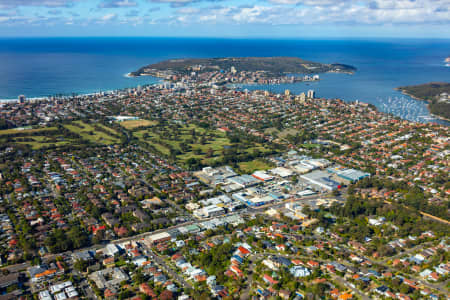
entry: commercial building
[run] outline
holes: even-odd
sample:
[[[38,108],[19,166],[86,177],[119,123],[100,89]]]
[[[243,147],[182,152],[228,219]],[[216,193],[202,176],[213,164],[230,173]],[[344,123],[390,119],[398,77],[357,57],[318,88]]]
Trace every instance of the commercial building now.
[[[258,184],[260,181],[254,177],[249,175],[241,175],[243,176],[239,176],[233,177],[228,179],[228,181],[234,184],[238,185],[242,188],[244,188],[252,186]]]
[[[223,166],[218,168],[206,167],[202,169],[203,170],[195,173],[194,172],[194,176],[195,176],[201,181],[206,184],[210,185],[215,186],[219,184],[224,184],[226,179],[232,177],[237,176],[237,175],[230,166]]]
[[[272,174],[277,175],[283,178],[289,177],[289,176],[293,175],[293,171],[292,171],[289,169],[282,167],[279,167],[269,170]]]
[[[371,174],[366,172],[361,172],[363,171],[353,169],[349,169],[339,166],[335,167],[331,167],[326,170],[331,174],[335,174],[335,179],[339,181],[347,184],[348,183],[353,183],[358,181],[366,177],[370,177]]]
[[[105,254],[109,256],[114,256],[119,253],[120,253],[120,250],[118,246],[114,244],[108,244],[105,249]]]
[[[171,239],[171,235],[169,233],[165,232],[161,232],[161,233],[154,234],[150,236],[147,238],[150,242],[151,244],[155,244],[170,240]]]
[[[232,195],[232,198],[236,200],[240,201],[246,205],[255,207],[260,206],[271,203],[276,199],[270,195],[256,194],[251,194],[248,190],[244,192],[239,192]]]
[[[200,209],[198,209],[193,212],[194,216],[195,216],[199,218],[206,218],[221,215],[225,213],[225,211],[223,208],[216,205],[209,205],[211,206],[207,206]]]
[[[265,182],[273,180],[274,177],[268,174],[264,171],[255,171],[252,175],[253,177],[257,179]]]
[[[337,189],[340,187],[339,183],[331,179],[331,174],[325,171],[316,170],[308,174],[302,175],[299,177],[315,188],[322,191],[332,191]]]
[[[0,279],[0,288],[6,288],[9,286],[20,283],[19,282],[19,279],[20,273],[12,273],[10,274],[1,276]]]
[[[342,178],[351,182],[355,182],[360,180],[366,177],[370,177],[370,173],[363,172],[358,170],[351,169],[347,169],[337,173],[338,176]]]

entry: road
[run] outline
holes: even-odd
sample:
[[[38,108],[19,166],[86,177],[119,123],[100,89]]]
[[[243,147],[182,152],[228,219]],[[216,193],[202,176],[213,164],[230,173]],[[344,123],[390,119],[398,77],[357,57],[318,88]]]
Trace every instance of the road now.
[[[422,279],[412,275],[408,273],[408,277],[415,281],[415,282],[432,290],[436,290],[445,294],[447,293],[447,281],[438,283],[430,283]],[[292,259],[308,260],[312,258],[310,256],[294,255],[288,255],[269,253],[259,253],[252,256],[260,259],[265,258],[269,255],[284,256],[282,257]],[[327,263],[336,262],[333,260],[323,259],[317,258],[313,258],[313,260],[323,263]],[[393,274],[399,273],[397,271],[388,266],[384,265],[383,266],[385,269]],[[352,265],[347,262],[338,261],[339,263],[348,267]],[[364,268],[360,268],[360,272],[368,273],[368,269]],[[351,287],[348,282],[347,282],[342,278],[346,282],[346,286],[347,286],[353,290],[358,290]],[[369,259],[364,258],[373,264],[377,264],[378,263]]]
[[[175,210],[179,211],[181,215],[190,215],[187,211],[182,208],[177,204],[173,201],[167,198],[163,200],[168,203],[169,203],[169,205],[173,207]],[[150,188],[153,189],[152,185],[147,181],[142,179],[141,178],[140,182]]]
[[[254,275],[255,261],[254,257],[250,256],[249,259],[249,269],[248,274],[250,275],[250,279],[249,277],[246,288],[241,292],[240,299],[244,300],[250,298],[249,295],[250,292],[253,284],[254,279]]]
[[[450,222],[446,220],[435,216],[419,210],[417,210],[406,205],[398,203],[395,204],[398,204],[409,210],[416,211],[420,213],[424,218],[427,218],[438,222],[443,223],[447,225],[450,225]],[[384,200],[384,203],[391,204],[393,203],[390,201]]]
[[[370,300],[371,298],[367,296],[367,295],[363,293],[358,289],[353,287],[352,284],[345,280],[344,278],[334,274],[331,274],[331,277],[336,281],[342,285],[350,289],[361,298],[365,300]]]
[[[25,270],[31,266],[30,263],[26,262],[26,263],[17,264],[3,267],[0,269],[4,270],[8,270],[11,273],[13,273]]]
[[[291,259],[308,260],[312,259],[311,258],[310,256],[296,255],[289,255],[269,253],[258,253],[250,256],[249,258],[253,261],[267,258],[271,255],[274,255],[283,257]],[[356,288],[355,288],[346,280],[344,278],[332,273],[329,273],[331,277],[342,285],[350,289],[356,294],[365,300],[369,300],[372,299]],[[317,258],[313,258],[313,260],[323,263],[331,263],[336,261],[330,260]],[[340,262],[342,264],[347,266],[348,267],[350,265]],[[240,299],[244,299],[246,298],[242,298]]]
[[[200,219],[193,221],[184,222],[170,227],[140,234],[110,241],[110,243],[120,244],[132,241],[138,241],[143,239],[151,235],[164,232],[182,227],[189,225],[201,223],[205,221],[217,218],[217,217],[206,218]],[[267,209],[271,207],[275,208],[279,208],[287,203],[292,202],[292,198],[284,201],[272,203],[264,206],[256,207],[249,207],[240,211],[227,214],[218,217],[220,217],[236,215],[257,214],[263,213]],[[43,257],[46,261],[49,261],[56,258],[58,256],[71,255],[73,251],[67,251],[62,253],[52,254],[48,254]],[[298,202],[306,200],[323,199],[330,198],[325,195],[312,195],[314,196],[303,197],[299,199],[293,202]],[[77,251],[82,251],[87,250],[94,251],[103,248],[107,245],[103,244],[97,244],[83,248],[75,250]]]
[[[163,258],[162,258],[157,254],[150,249],[147,250],[151,253],[151,257],[160,268],[166,273],[178,282],[183,288],[188,287],[186,288],[194,288],[181,276],[166,263]]]
[[[407,255],[416,251],[421,250],[426,246],[431,245],[430,241],[429,243],[425,243],[417,245],[416,246],[399,253],[393,256],[384,258],[385,259],[378,261],[383,264],[387,263],[387,261],[396,259],[401,257],[405,255]]]
[[[433,290],[437,290],[444,293],[447,293],[446,282],[436,283],[431,283],[418,277],[414,274],[409,274],[404,277],[410,278],[421,285]],[[360,256],[371,263],[373,265],[382,265],[385,269],[393,274],[397,274],[398,270],[392,268],[384,263],[366,257],[362,255],[358,255]],[[411,249],[402,253],[401,255],[403,255],[408,252],[408,253],[414,251],[414,248]],[[420,250],[420,244],[418,247]]]

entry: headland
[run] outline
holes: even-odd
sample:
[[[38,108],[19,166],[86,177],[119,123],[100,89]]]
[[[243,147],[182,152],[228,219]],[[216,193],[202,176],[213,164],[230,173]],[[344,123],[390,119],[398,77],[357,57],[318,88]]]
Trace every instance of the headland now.
[[[274,82],[305,81],[304,77],[293,76],[292,74],[298,74],[309,75],[330,72],[352,74],[356,72],[356,68],[352,66],[338,63],[326,64],[304,60],[296,57],[229,57],[227,58],[194,58],[172,59],[145,66],[129,74],[135,77],[147,75],[162,78],[169,80],[175,80],[181,76],[205,76],[207,73],[216,75],[217,81],[237,83],[255,83]],[[317,75],[316,79],[312,78],[314,80],[319,80]]]
[[[417,100],[422,100],[428,102],[428,108],[432,114],[438,117],[446,120],[450,120],[450,100],[449,96],[450,92],[450,83],[442,82],[432,82],[424,84],[398,87],[399,88],[395,89],[400,91],[404,94],[409,96]]]

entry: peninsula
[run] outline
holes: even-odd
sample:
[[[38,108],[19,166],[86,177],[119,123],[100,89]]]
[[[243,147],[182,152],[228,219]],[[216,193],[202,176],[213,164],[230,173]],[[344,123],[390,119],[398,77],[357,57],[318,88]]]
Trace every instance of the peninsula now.
[[[357,69],[353,66],[335,63],[333,64],[324,64],[305,60],[295,57],[249,57],[231,58],[197,58],[175,59],[168,60],[145,66],[129,74],[134,77],[147,75],[172,80],[182,76],[204,76],[208,73],[217,77],[218,81],[226,82],[245,83],[264,83],[268,79],[270,84],[274,80],[284,82],[289,78],[295,81],[304,81],[304,79],[293,78],[288,74],[314,74],[330,72],[353,74]]]
[[[450,119],[450,100],[449,96],[450,92],[450,83],[442,82],[433,82],[419,85],[405,86],[396,89],[400,91],[404,94],[410,96],[415,99],[420,100],[427,101],[430,112],[435,115],[445,119]]]

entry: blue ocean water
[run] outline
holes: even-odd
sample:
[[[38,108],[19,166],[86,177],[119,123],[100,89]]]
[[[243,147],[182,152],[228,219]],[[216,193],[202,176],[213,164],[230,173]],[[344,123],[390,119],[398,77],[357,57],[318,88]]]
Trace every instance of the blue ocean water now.
[[[335,74],[321,74],[322,81],[308,84],[303,83],[269,86],[247,86],[248,89],[265,88],[279,93],[289,88],[294,94],[314,88],[318,97],[339,98],[349,101],[357,100],[374,104],[381,110],[389,112],[407,119],[419,121],[434,121],[430,116],[423,102],[414,100],[394,90],[398,86],[450,80],[450,68],[445,66],[443,60],[450,55],[450,40],[375,39],[371,40],[300,40],[244,39],[183,38],[21,38],[19,39],[0,39],[0,99],[11,99],[23,94],[29,97],[40,97],[58,94],[87,93],[124,88],[153,83],[158,80],[150,77],[126,78],[125,74],[147,64],[170,58],[191,57],[258,56],[296,56],[304,59],[326,63],[338,62],[355,66],[359,69],[355,75]]]

